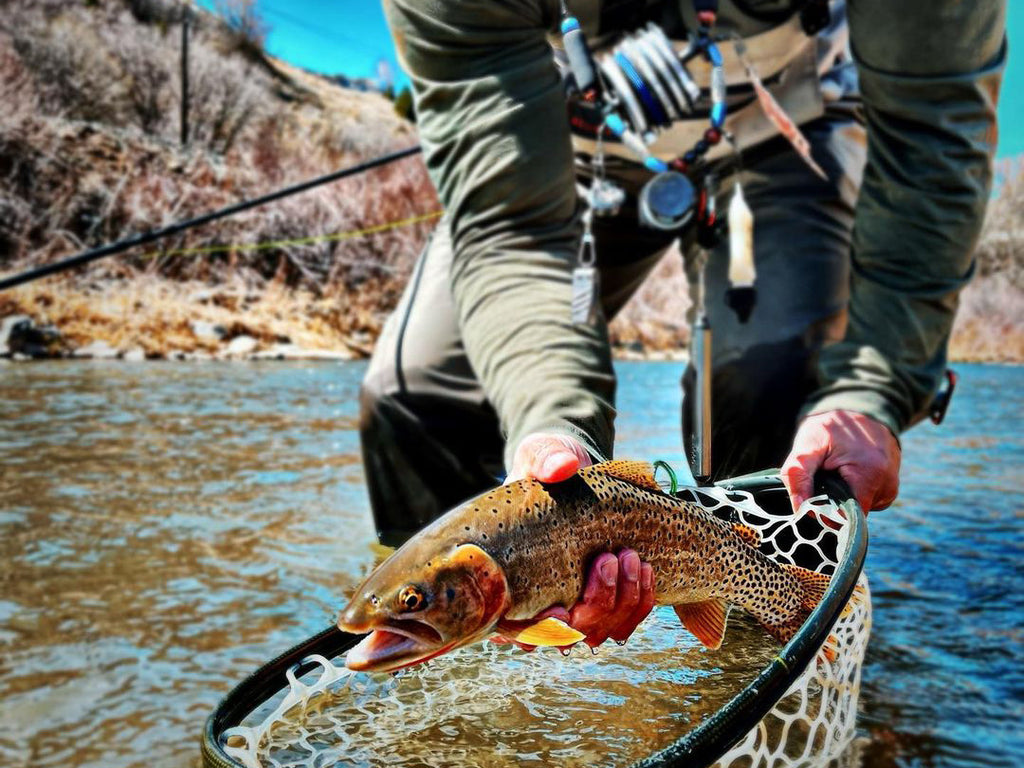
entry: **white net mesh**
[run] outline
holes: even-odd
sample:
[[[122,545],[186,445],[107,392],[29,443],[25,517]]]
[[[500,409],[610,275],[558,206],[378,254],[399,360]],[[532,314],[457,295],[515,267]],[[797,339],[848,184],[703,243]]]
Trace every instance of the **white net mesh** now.
[[[626,649],[613,646],[593,655],[578,646],[567,660],[550,651],[527,654],[490,643],[463,649],[394,677],[349,673],[340,658],[311,657],[319,666],[301,680],[289,675],[289,688],[257,709],[244,724],[224,732],[225,751],[246,768],[325,768],[336,765],[472,765],[476,766],[571,765],[626,765],[672,743],[708,717],[748,684],[779,650],[753,622],[734,612],[721,650],[706,651],[681,629],[670,609],[658,609],[634,635]],[[861,669],[871,624],[871,606],[864,575],[827,642],[835,654],[821,652],[771,712],[716,764],[754,768],[837,765],[851,761]],[[800,513],[767,511],[747,492],[711,488],[687,491],[693,500],[723,517],[759,530],[764,552],[781,562],[793,563],[831,574],[846,545],[846,520],[840,509],[824,497],[811,500]]]

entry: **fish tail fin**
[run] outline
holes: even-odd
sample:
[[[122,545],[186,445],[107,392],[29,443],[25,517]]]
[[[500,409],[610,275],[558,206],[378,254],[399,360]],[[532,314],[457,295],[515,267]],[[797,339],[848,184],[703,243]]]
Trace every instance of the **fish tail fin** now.
[[[783,624],[765,625],[765,629],[780,642],[785,644],[793,637],[822,599],[830,582],[829,576],[794,565],[781,565],[782,568],[796,579],[800,590],[800,606],[796,616],[790,621]],[[822,648],[827,660],[833,663],[838,657],[834,647],[836,642],[834,637],[830,636]]]

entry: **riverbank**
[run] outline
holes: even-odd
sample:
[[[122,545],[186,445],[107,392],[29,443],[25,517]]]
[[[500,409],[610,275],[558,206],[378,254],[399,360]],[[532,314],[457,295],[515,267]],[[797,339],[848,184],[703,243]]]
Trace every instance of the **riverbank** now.
[[[369,283],[360,291],[322,295],[276,283],[256,287],[237,281],[212,286],[202,282],[178,282],[151,275],[128,280],[80,285],[68,280],[51,280],[20,287],[0,295],[0,359],[87,358],[138,360],[281,359],[358,359],[370,356],[388,313],[387,308],[397,302],[401,283],[394,281]],[[1024,362],[1024,291],[1000,274],[981,275],[964,290],[950,345],[951,362]],[[684,320],[686,308],[685,290],[670,273],[646,287],[611,325],[614,356],[622,360],[684,360],[689,332]],[[671,273],[670,263],[658,269]],[[670,288],[682,294],[664,295]]]

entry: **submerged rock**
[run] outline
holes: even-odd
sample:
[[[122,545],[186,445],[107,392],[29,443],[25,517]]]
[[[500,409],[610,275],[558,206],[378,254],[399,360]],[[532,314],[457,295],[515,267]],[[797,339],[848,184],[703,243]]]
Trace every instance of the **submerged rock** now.
[[[38,325],[28,315],[13,315],[0,321],[0,356],[10,357],[16,359],[61,357],[65,351],[60,332],[52,325]]]

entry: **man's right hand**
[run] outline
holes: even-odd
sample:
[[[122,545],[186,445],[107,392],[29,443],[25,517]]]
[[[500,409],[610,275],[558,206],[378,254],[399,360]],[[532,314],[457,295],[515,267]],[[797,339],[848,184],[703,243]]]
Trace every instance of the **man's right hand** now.
[[[590,466],[592,461],[586,449],[577,441],[569,436],[540,433],[534,433],[525,437],[519,444],[515,452],[512,466],[508,475],[506,482],[532,477],[542,482],[553,483],[567,479],[582,467]]]

